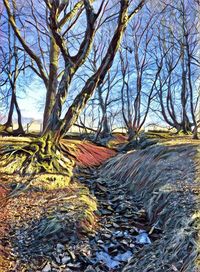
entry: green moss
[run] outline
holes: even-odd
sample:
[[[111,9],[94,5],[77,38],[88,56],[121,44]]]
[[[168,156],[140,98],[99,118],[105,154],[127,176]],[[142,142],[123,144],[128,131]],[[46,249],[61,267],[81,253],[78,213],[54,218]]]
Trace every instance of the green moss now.
[[[59,189],[63,189],[68,187],[70,183],[71,178],[70,174],[69,176],[56,174],[52,174],[44,173],[46,174],[42,174],[35,176],[34,180],[31,183],[31,187],[35,188],[36,189],[48,191]]]
[[[35,139],[29,143],[23,143],[23,145],[17,143],[9,144],[1,149],[0,171],[9,174],[18,173],[24,175],[35,175],[39,173],[43,173],[59,175],[61,173],[71,178],[72,174],[72,170],[75,162],[70,159],[65,157],[59,150],[56,146],[54,146],[50,139],[44,138]],[[57,179],[60,180],[60,178]]]
[[[93,199],[90,195],[90,197],[87,195],[83,195],[80,197],[80,201],[81,201],[88,206],[88,207],[90,211],[93,211],[97,210],[97,205],[95,199]]]
[[[150,132],[146,132],[145,135],[149,138],[159,138],[163,139],[161,138],[166,139],[170,138],[173,136],[168,132],[162,132],[164,131],[160,132],[154,131],[148,131]]]

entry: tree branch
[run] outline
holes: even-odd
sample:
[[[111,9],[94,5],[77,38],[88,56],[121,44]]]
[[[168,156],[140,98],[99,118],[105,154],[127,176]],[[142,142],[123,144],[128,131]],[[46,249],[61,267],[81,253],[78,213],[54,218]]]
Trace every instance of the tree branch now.
[[[48,79],[44,70],[42,63],[40,59],[32,50],[28,45],[24,39],[22,37],[20,31],[17,26],[13,15],[10,8],[9,1],[7,0],[3,0],[8,15],[9,21],[12,27],[15,34],[22,45],[24,49],[29,55],[36,63],[38,67],[41,77],[43,80],[46,86],[48,85]]]

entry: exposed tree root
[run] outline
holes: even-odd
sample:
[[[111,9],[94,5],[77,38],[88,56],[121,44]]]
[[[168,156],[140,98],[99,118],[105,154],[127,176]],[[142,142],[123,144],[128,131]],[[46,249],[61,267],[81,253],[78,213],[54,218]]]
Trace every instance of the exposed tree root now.
[[[72,170],[74,162],[69,156],[65,157],[61,151],[58,145],[53,144],[51,139],[46,138],[42,137],[34,140],[32,142],[23,144],[19,143],[15,143],[4,146],[0,150],[1,161],[0,162],[0,171],[9,174],[17,173],[23,175],[35,175],[40,173],[61,174],[70,177],[72,174]]]
[[[99,165],[107,159],[113,156],[116,152],[103,147],[99,147],[87,142],[82,143],[79,141],[74,142],[62,140],[59,144],[53,144],[53,143],[50,137],[41,137],[36,139],[32,138],[19,138],[15,139],[9,136],[6,140],[1,142],[0,149],[0,173],[13,174],[17,174],[21,176],[26,177],[23,182],[12,191],[12,195],[15,196],[21,192],[31,187],[41,190],[51,190],[57,188],[67,188],[72,176],[72,171],[75,163],[82,166],[92,166]]]

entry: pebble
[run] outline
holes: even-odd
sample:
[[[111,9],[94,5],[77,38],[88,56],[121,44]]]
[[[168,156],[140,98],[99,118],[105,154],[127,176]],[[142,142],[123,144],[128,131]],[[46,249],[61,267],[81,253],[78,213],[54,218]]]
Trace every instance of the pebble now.
[[[42,272],[50,272],[51,270],[51,266],[48,262],[42,270]]]
[[[111,237],[111,235],[109,234],[104,234],[104,236],[106,239],[110,239]]]
[[[65,249],[64,245],[63,245],[59,243],[58,243],[56,247],[58,253],[60,253],[65,250]]]
[[[151,242],[150,238],[149,238],[147,233],[143,232],[141,233],[137,236],[136,237],[136,242],[139,244],[151,244]]]
[[[71,261],[71,258],[67,256],[64,256],[62,259],[62,263],[65,264],[66,264]]]

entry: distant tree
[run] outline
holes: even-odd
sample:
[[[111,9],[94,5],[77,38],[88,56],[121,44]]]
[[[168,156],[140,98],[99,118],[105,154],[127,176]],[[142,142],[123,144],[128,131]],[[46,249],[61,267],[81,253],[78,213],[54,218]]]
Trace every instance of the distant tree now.
[[[134,19],[130,25],[122,43],[122,48],[120,52],[121,70],[122,77],[121,94],[122,115],[128,134],[130,140],[135,137],[144,125],[150,109],[151,102],[155,95],[155,88],[158,77],[161,71],[161,68],[155,69],[154,59],[152,57],[152,51],[155,51],[154,40],[154,30],[153,26],[157,19],[158,15],[153,11],[144,10],[145,16],[141,16]]]
[[[159,59],[163,57],[163,62],[162,73],[160,73],[157,86],[158,102],[161,110],[161,114],[165,122],[172,127],[176,128],[178,133],[181,131],[186,134],[189,132],[193,131],[194,138],[197,138],[197,129],[198,125],[197,120],[197,107],[199,84],[197,79],[199,78],[200,64],[198,57],[200,45],[199,40],[199,35],[197,10],[194,9],[195,5],[195,1],[190,2],[185,0],[180,0],[175,4],[173,0],[170,3],[166,2],[164,11],[159,22],[157,34],[158,36],[157,66],[159,66]]]
[[[13,120],[14,109],[16,109],[18,120],[18,129],[14,131],[15,134],[24,134],[24,132],[22,124],[22,118],[20,109],[18,104],[16,90],[17,92],[17,80],[21,72],[24,71],[25,67],[24,62],[19,60],[20,56],[20,55],[17,48],[15,35],[11,34],[10,32],[11,30],[9,25],[8,28],[8,35],[7,44],[9,45],[8,48],[3,47],[5,48],[0,47],[1,49],[2,55],[2,59],[4,64],[2,68],[2,73],[1,71],[2,78],[1,87],[5,97],[9,96],[10,98],[8,117],[7,120],[0,128],[1,131],[6,131],[13,132]]]
[[[95,137],[96,141],[98,137],[105,138],[111,135],[112,131],[111,130],[110,118],[110,114],[109,110],[112,110],[110,106],[120,100],[118,92],[116,90],[121,79],[119,76],[119,65],[117,60],[108,72],[101,84],[97,87],[95,95],[93,99],[90,104],[90,109],[91,107],[92,112],[95,112],[95,108],[99,110],[96,114],[97,119],[98,117],[97,132]],[[101,62],[104,56],[104,50],[107,46],[105,45],[110,42],[110,35],[111,31],[110,28],[107,28],[106,31],[100,34],[97,41],[93,46],[92,51],[91,58],[89,58],[89,62],[91,65],[91,69],[93,73],[97,72],[99,63]],[[102,39],[105,38],[107,39]]]
[[[20,75],[25,69],[24,54],[18,50],[16,37],[12,30],[12,29],[8,22],[5,18],[1,20],[2,28],[5,30],[1,32],[1,36],[2,42],[0,46],[1,62],[1,80],[0,84],[2,96],[1,95],[2,102],[8,102],[9,106],[8,105],[9,109],[7,121],[2,125],[0,125],[0,131],[6,131],[13,132],[13,120],[14,109],[16,109],[18,120],[18,129],[14,131],[15,134],[23,134],[24,132],[22,124],[22,118],[20,109],[18,104],[17,97],[17,81]],[[15,17],[15,14],[12,15]]]

